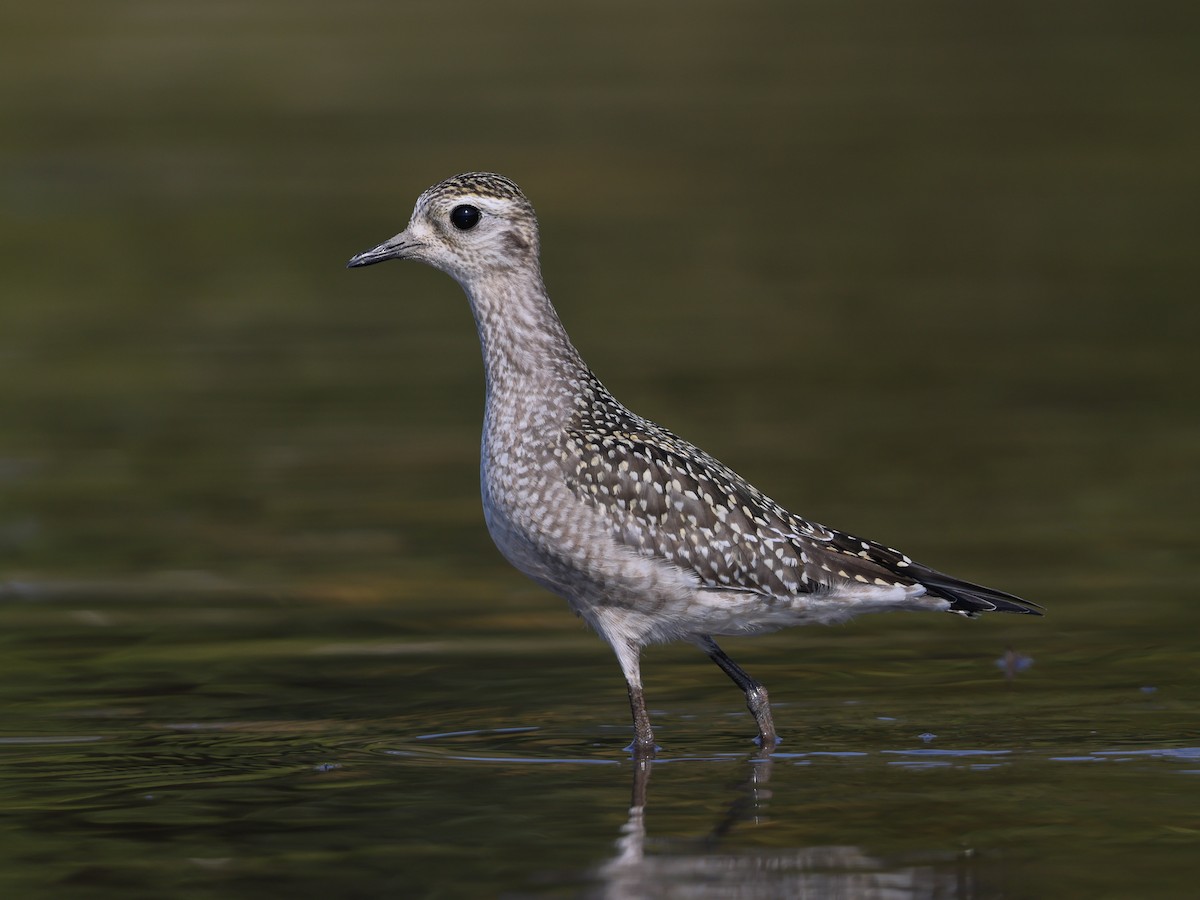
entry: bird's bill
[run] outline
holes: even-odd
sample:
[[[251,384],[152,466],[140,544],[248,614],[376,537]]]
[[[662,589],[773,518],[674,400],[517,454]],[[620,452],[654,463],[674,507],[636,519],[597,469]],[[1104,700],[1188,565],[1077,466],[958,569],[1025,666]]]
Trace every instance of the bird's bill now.
[[[367,266],[391,259],[403,259],[409,257],[416,244],[405,231],[371,249],[352,257],[347,264],[347,268]]]

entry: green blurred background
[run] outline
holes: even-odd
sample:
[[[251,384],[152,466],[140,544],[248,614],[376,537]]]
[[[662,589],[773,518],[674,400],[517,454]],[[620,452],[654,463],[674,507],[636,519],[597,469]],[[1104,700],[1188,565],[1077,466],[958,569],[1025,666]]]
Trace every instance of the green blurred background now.
[[[1068,563],[1078,577],[1152,578],[1191,547],[1197,442],[1195,339],[1200,57],[1186,11],[1115,4],[604,4],[110,2],[10,8],[4,12],[0,76],[3,302],[0,306],[6,571],[25,577],[139,576],[162,570],[208,570],[242,580],[402,577],[432,554],[467,566],[492,553],[478,524],[474,474],[482,379],[465,303],[448,280],[413,266],[345,273],[344,259],[401,229],[420,189],[461,169],[501,170],[524,185],[543,218],[546,279],[577,344],[620,398],[710,448],[801,512],[893,541],[1003,539],[978,555],[1000,575],[1012,561],[1060,577],[1066,567],[1037,548],[1070,532]]]
[[[619,831],[625,780],[539,770],[543,817],[509,819],[529,790],[476,771],[469,793],[451,770],[409,772],[386,751],[440,761],[437,741],[408,746],[414,734],[528,725],[540,731],[520,748],[481,736],[480,757],[620,758],[628,726],[618,671],[607,648],[500,560],[483,528],[476,481],[483,377],[466,300],[447,277],[412,264],[345,271],[346,259],[401,230],[421,189],[460,170],[497,170],[521,183],[541,215],[546,283],[577,346],[618,398],[716,454],[798,513],[901,547],[926,563],[1043,602],[1046,620],[879,617],[839,629],[787,633],[730,651],[772,689],[791,748],[856,749],[871,762],[832,772],[822,834],[802,833],[804,783],[774,782],[789,827],[746,835],[746,845],[860,844],[870,852],[941,852],[964,835],[1010,852],[1016,896],[1148,896],[1122,858],[1150,860],[1162,884],[1186,886],[1200,826],[1176,768],[1121,782],[1049,762],[1116,748],[1194,749],[1197,716],[1198,280],[1200,35],[1194,3],[629,2],[108,2],[7,5],[0,13],[0,675],[12,779],[0,784],[5,806],[26,811],[10,836],[6,877],[28,892],[45,877],[177,895],[195,877],[225,895],[247,872],[356,896],[328,866],[356,863],[363,897],[390,887],[398,865],[413,892],[471,877],[475,897],[534,878],[514,860],[550,832],[560,865],[581,873]],[[738,695],[688,648],[651,651],[646,673],[661,737],[678,751],[745,750]],[[962,745],[1042,750],[973,793],[971,812],[928,817],[931,793],[955,811],[961,784],[898,785],[878,747],[906,746],[922,729],[960,734]],[[240,807],[210,789],[231,778],[259,811],[250,837],[288,835],[297,810],[272,792],[284,787],[371,858],[298,844],[223,846]],[[1008,693],[991,661],[1011,644],[1037,660]],[[914,718],[881,735],[849,717],[843,702]],[[342,765],[341,792],[305,795],[314,764]],[[244,865],[232,878],[179,861],[229,852]],[[680,796],[702,797],[714,774],[675,767]],[[162,870],[141,861],[147,846],[128,822],[157,828]],[[658,823],[693,834],[692,808],[682,799]],[[599,802],[614,815],[576,831],[580,809]],[[394,799],[384,848],[364,834]],[[40,739],[100,740],[51,748]]]

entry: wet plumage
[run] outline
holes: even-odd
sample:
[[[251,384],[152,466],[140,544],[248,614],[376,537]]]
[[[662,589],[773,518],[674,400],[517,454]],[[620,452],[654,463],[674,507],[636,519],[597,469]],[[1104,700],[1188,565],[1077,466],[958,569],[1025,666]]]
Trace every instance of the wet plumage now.
[[[723,654],[711,635],[765,632],[790,625],[843,621],[862,612],[902,609],[950,612],[972,617],[987,611],[1038,614],[1036,604],[923,567],[900,551],[810,522],[790,512],[702,450],[621,405],[587,367],[569,339],[547,295],[540,275],[538,228],[533,208],[514,183],[498,175],[472,172],[443,181],[420,196],[406,231],[351,260],[354,267],[394,258],[418,259],[451,274],[467,292],[483,349],[487,394],[480,475],[486,520],[498,548],[519,570],[560,595],[611,644],[625,673],[634,719],[636,749],[649,752],[655,745],[640,686],[640,647],[655,641],[688,640],[700,647],[744,690],[765,745],[774,745],[775,735],[765,689]]]

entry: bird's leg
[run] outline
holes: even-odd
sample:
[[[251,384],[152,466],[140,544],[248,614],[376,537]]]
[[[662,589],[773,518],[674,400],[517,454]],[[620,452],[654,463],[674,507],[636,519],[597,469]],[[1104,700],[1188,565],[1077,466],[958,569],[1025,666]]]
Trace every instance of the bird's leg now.
[[[627,749],[631,750],[636,757],[653,756],[657,749],[645,701],[640,674],[640,647],[625,642],[615,642],[613,646],[626,679],[635,735],[634,741]]]
[[[769,751],[776,746],[778,741],[771,714],[767,689],[762,684],[753,678],[724,653],[710,635],[699,635],[695,642],[731,679],[744,692],[748,708],[755,717],[759,731],[759,739],[764,750]]]
[[[653,755],[656,748],[654,737],[645,702],[643,690],[640,684],[628,683],[628,690],[631,710],[633,719],[635,738],[634,742],[629,748],[637,755]]]

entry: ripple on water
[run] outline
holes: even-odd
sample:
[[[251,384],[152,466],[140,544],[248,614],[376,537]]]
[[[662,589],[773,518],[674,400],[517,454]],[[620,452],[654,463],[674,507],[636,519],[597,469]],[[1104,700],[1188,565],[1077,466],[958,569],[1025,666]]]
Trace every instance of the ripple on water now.
[[[30,746],[47,745],[61,745],[87,743],[92,743],[106,740],[105,736],[99,735],[83,735],[73,736],[8,736],[0,737],[0,745],[26,745]]]
[[[509,727],[467,729],[420,734],[403,741],[375,747],[372,751],[388,757],[432,761],[522,764],[620,765],[629,759],[626,751],[614,753],[610,743],[599,744],[590,738],[568,747],[569,743],[553,736],[514,745],[509,739],[530,738],[543,732],[538,726],[513,726]],[[1023,762],[1094,763],[1156,760],[1200,764],[1200,747],[1161,747],[1095,750],[1084,753],[1050,753],[1018,749],[940,748],[922,747],[870,750],[826,750],[795,752],[778,751],[771,756],[775,762],[801,766],[842,763],[871,766],[879,764],[910,769],[934,769],[953,768],[975,771],[987,771]],[[656,758],[656,764],[677,764],[701,761],[712,762],[745,759],[745,752],[688,753],[683,747],[676,752],[665,747]],[[1200,774],[1200,768],[1178,769],[1179,774]]]
[[[504,727],[469,729],[421,734],[409,738],[414,744],[406,747],[384,746],[374,751],[384,756],[431,761],[544,765],[549,764],[606,765],[620,765],[621,759],[600,757],[590,748],[582,748],[579,754],[563,754],[560,746],[544,747],[547,752],[541,755],[524,752],[505,753],[493,740],[534,735],[542,730],[536,726],[510,726]],[[463,745],[478,746],[477,752],[462,752]]]

